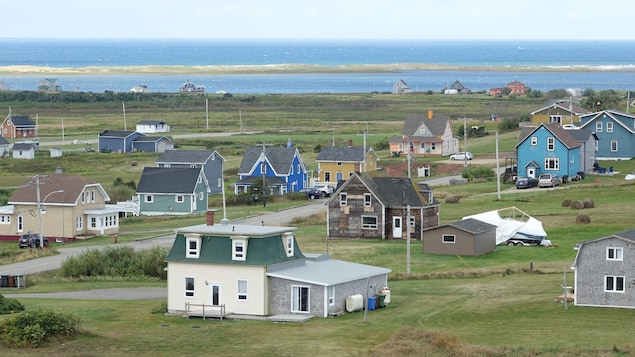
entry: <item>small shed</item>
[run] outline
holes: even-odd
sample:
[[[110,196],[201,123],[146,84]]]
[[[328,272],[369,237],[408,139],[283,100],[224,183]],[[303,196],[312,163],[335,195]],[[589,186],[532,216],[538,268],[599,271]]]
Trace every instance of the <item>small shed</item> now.
[[[14,144],[12,149],[13,153],[13,158],[18,159],[34,159],[35,155],[35,148],[34,144],[30,143],[17,143],[15,144]]]
[[[425,230],[423,236],[423,254],[436,254],[477,256],[495,250],[496,244],[496,230],[497,226],[475,219],[470,218]]]

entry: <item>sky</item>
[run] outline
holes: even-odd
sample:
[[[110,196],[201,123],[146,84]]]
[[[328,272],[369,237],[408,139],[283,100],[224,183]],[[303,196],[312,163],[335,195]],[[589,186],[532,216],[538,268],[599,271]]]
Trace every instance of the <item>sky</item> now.
[[[0,0],[1,22],[0,38],[185,38],[230,39],[234,38],[257,39],[578,39],[633,40],[629,27],[635,13],[635,3],[631,0],[529,0],[525,1],[509,0],[326,0],[313,1],[293,0],[60,0],[51,1],[31,0]]]

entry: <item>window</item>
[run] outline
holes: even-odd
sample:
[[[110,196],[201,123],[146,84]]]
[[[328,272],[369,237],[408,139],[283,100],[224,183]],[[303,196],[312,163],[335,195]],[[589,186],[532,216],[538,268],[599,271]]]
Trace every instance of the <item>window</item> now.
[[[294,238],[293,233],[284,233],[283,235],[285,242],[285,248],[287,257],[290,257],[294,255]]]
[[[370,193],[364,193],[364,206],[366,207],[370,207],[372,203],[372,197]]]
[[[291,312],[309,312],[309,288],[306,286],[292,286],[292,305]]]
[[[331,173],[329,172],[325,172],[324,175],[324,181],[326,182],[330,182],[331,180]]]
[[[555,139],[553,137],[549,137],[548,139],[547,137],[547,150],[550,151],[554,151],[555,149]]]
[[[186,237],[186,257],[189,258],[199,258],[200,248],[200,238],[198,237]]]
[[[266,172],[266,165],[265,163],[261,163],[260,168],[260,172],[261,174],[265,174]]]
[[[22,232],[24,228],[23,221],[24,223],[23,216],[19,215],[17,218],[17,230],[18,232]]]
[[[362,216],[362,229],[377,229],[377,217],[375,216]]]
[[[415,216],[409,216],[409,225],[413,231],[416,225],[416,220]]]
[[[544,164],[545,170],[559,170],[559,158],[545,158],[545,166]]]
[[[91,228],[97,228],[97,222],[96,217],[91,217],[90,220],[91,223],[90,224]]]
[[[431,150],[434,151],[436,150],[436,143],[432,142],[434,143],[431,143]]]
[[[298,162],[296,170],[297,173],[301,173],[301,166]]]
[[[530,143],[532,146],[536,146],[538,143],[538,138],[536,137],[531,137],[530,139]]]
[[[618,150],[618,141],[616,140],[612,140],[610,144],[611,146],[611,151],[613,152],[617,152]]]
[[[607,260],[611,260],[622,261],[623,259],[623,248],[609,247],[607,247]]]
[[[199,200],[203,200],[204,196],[204,193],[203,192],[199,192],[198,194],[198,198]]]
[[[0,215],[0,224],[10,224],[10,215]]]
[[[347,194],[345,193],[340,193],[340,206],[346,206],[347,204]]]
[[[81,202],[84,203],[85,203],[85,193],[83,190],[81,193]]]
[[[344,164],[341,162],[337,162],[336,164],[337,166],[341,166]]]
[[[596,132],[602,132],[602,122],[596,122]]]
[[[145,202],[150,203],[151,203],[155,200],[153,200],[153,195],[145,195]]]
[[[95,190],[91,190],[90,193],[90,198],[91,202],[95,202],[96,200],[96,195]]]
[[[605,292],[624,292],[624,277],[622,276],[605,276]]]
[[[222,178],[218,178],[217,181],[217,187],[223,187],[221,186],[222,184]]]
[[[455,235],[445,235],[445,233],[442,237],[442,242],[445,243],[455,243]]]
[[[328,302],[329,306],[331,306],[335,305],[335,287],[333,286],[329,286],[327,289],[328,298]]]
[[[606,132],[611,133],[609,132],[613,132],[613,122],[607,122],[606,125]]]
[[[179,195],[175,196],[175,202],[178,203],[183,203],[184,201],[184,196],[182,195]]]
[[[242,300],[243,301],[247,300],[247,281],[245,280],[238,280],[237,283],[237,296],[238,300]]]
[[[185,277],[185,297],[193,297],[195,296],[194,279],[193,277]]]
[[[232,239],[232,259],[235,260],[243,261],[246,259],[247,241],[246,239]]]
[[[562,122],[562,116],[560,115],[550,115],[549,118],[549,122],[553,122],[561,124]]]

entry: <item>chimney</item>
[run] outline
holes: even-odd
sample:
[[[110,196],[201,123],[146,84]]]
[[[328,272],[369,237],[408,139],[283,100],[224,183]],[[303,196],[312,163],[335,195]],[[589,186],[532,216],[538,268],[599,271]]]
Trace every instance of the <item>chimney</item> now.
[[[428,113],[428,119],[432,119],[432,118],[434,114],[432,110],[429,110]]]
[[[348,139],[348,147],[352,147],[352,139]]]
[[[210,210],[209,209],[206,213],[206,223],[209,227],[210,226],[214,225],[214,211]]]

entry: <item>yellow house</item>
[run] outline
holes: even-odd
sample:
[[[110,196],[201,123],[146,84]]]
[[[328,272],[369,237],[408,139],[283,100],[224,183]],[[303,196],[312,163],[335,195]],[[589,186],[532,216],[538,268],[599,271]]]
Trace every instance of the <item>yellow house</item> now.
[[[318,181],[328,183],[332,183],[335,187],[339,181],[346,180],[355,172],[365,172],[376,171],[379,158],[375,151],[371,148],[366,148],[364,153],[364,148],[360,147],[353,147],[349,145],[345,147],[337,146],[328,146],[322,148],[316,159],[318,166]]]
[[[537,126],[543,123],[555,122],[560,124],[561,126],[567,124],[580,126],[580,116],[592,113],[592,112],[577,105],[570,100],[561,100],[535,111],[531,113],[532,123],[533,126]]]

